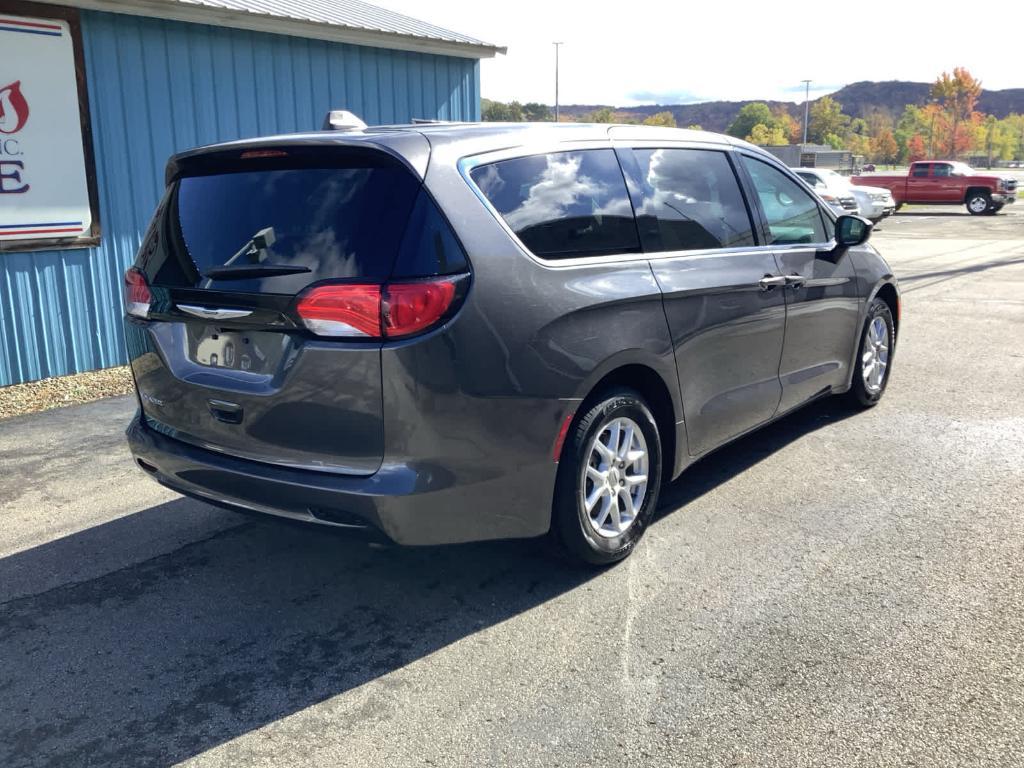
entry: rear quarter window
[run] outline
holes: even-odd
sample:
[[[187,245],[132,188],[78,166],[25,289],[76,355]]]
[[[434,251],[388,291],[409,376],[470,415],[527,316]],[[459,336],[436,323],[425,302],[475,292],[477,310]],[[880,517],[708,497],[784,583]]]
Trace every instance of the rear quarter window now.
[[[471,171],[472,180],[526,247],[538,257],[556,259],[638,252],[640,247],[633,211],[619,164],[611,148],[550,153],[511,159],[480,166]]]

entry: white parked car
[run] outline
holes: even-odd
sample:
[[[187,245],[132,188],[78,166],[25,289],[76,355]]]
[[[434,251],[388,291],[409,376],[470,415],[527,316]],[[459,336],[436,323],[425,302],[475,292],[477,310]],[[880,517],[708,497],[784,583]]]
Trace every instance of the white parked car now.
[[[891,193],[888,189],[878,187],[851,185],[847,178],[832,170],[827,169],[795,168],[794,171],[812,187],[819,196],[839,213],[856,212],[875,223],[894,212],[896,205]]]

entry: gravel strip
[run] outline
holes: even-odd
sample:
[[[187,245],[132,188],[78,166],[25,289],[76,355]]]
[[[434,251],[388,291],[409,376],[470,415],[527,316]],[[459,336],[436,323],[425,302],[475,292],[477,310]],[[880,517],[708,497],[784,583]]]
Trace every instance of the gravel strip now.
[[[128,365],[111,368],[66,376],[56,377],[0,388],[0,419],[96,400],[106,397],[130,393],[134,385]]]

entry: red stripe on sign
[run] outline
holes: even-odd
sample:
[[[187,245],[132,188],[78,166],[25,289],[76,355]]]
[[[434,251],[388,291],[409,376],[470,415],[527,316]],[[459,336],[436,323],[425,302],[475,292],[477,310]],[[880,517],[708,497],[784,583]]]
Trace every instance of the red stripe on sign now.
[[[49,234],[73,232],[81,232],[83,228],[77,227],[75,228],[47,229],[6,230],[0,232],[0,236],[7,235],[42,234]]]
[[[44,24],[33,22],[29,22],[0,17],[0,23],[21,26],[57,30],[62,30],[61,25]]]

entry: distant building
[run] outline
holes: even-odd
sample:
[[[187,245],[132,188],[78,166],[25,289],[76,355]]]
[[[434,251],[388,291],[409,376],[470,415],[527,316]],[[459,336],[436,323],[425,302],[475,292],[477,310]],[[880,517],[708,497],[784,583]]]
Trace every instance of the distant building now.
[[[814,144],[766,146],[761,147],[772,154],[789,167],[811,167],[831,169],[842,172],[854,170],[856,157],[849,151],[833,149],[831,146]]]
[[[0,386],[125,363],[122,323],[122,280],[163,190],[165,161],[172,153],[199,145],[251,136],[319,129],[329,108],[348,109],[370,124],[408,122],[413,119],[479,120],[480,112],[479,60],[505,50],[472,38],[355,0],[68,0],[62,3],[0,0],[0,329]]]

